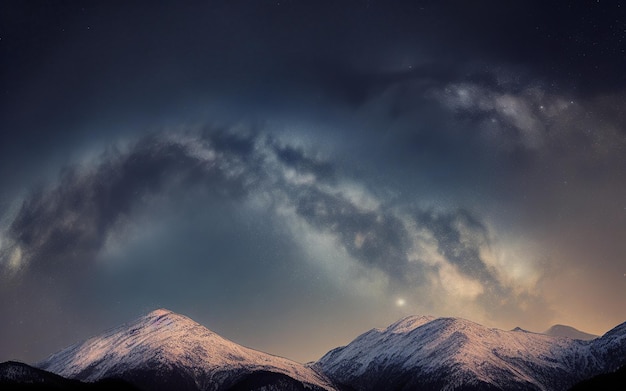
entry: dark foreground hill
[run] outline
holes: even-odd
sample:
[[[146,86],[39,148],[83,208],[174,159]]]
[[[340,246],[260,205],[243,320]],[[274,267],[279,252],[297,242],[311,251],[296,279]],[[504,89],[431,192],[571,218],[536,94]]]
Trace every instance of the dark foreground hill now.
[[[119,379],[102,379],[94,383],[87,383],[71,379],[67,379],[53,373],[36,368],[20,362],[9,361],[0,364],[0,389],[5,390],[31,390],[35,391],[39,390],[74,391],[101,391],[108,390],[131,391],[138,391],[140,390],[127,382]]]
[[[598,375],[590,379],[585,380],[571,388],[570,391],[596,391],[600,390],[605,391],[623,391],[626,387],[626,365],[614,372]]]

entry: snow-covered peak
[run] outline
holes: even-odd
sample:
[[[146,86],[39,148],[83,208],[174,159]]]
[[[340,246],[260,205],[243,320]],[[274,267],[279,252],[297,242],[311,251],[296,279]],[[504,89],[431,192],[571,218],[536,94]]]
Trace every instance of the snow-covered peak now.
[[[126,373],[158,370],[163,371],[176,370],[183,373],[196,383],[198,389],[209,389],[208,385],[223,383],[259,371],[263,371],[285,375],[306,384],[311,384],[324,389],[333,389],[324,376],[303,365],[281,357],[274,356],[247,348],[223,338],[187,317],[164,309],[158,309],[129,323],[110,330],[102,334],[67,348],[53,355],[37,366],[62,376],[87,381],[94,381],[108,377],[122,377]]]

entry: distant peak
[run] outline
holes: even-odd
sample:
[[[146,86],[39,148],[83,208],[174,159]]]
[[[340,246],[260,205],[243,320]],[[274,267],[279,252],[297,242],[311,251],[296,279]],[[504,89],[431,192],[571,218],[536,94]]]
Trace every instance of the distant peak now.
[[[599,336],[580,331],[570,326],[562,325],[558,324],[551,327],[543,333],[552,336],[561,337],[565,337],[573,339],[584,340],[591,340],[596,338]]]
[[[529,331],[522,328],[518,326],[511,330],[511,331],[516,332],[523,332],[528,333]]]

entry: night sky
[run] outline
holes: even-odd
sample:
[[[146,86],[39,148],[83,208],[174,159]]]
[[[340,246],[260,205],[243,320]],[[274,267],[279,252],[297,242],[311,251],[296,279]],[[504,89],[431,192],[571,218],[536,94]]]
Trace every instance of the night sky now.
[[[277,1],[1,1],[0,11],[0,361],[12,359],[33,363],[64,347],[162,307],[184,314],[237,343],[306,363],[366,331],[411,314],[463,317],[494,328],[541,331],[558,322],[600,335],[626,319],[626,7],[611,1],[412,1]]]

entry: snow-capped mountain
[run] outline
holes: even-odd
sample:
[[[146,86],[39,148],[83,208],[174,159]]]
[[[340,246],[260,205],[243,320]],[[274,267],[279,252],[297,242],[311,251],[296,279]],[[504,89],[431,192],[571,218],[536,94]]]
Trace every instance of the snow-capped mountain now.
[[[333,386],[327,378],[313,369],[289,360],[243,347],[223,338],[184,316],[163,309],[155,311],[130,323],[111,330],[101,335],[67,348],[51,356],[36,366],[67,378],[91,382],[106,378],[121,378],[145,390],[212,390],[241,389],[250,390],[262,387],[266,390],[334,390]]]
[[[562,325],[557,324],[551,327],[543,333],[552,336],[567,337],[573,339],[588,340],[592,340],[600,337],[597,335],[586,333],[576,329],[570,326]]]
[[[626,359],[626,324],[619,326],[602,337],[592,341],[587,341],[528,332],[520,329],[509,331],[488,328],[463,319],[454,318],[408,317],[384,329],[374,329],[361,335],[345,347],[336,348],[317,361],[316,366],[339,384],[358,390],[415,390],[564,390],[586,378],[621,367]]]

